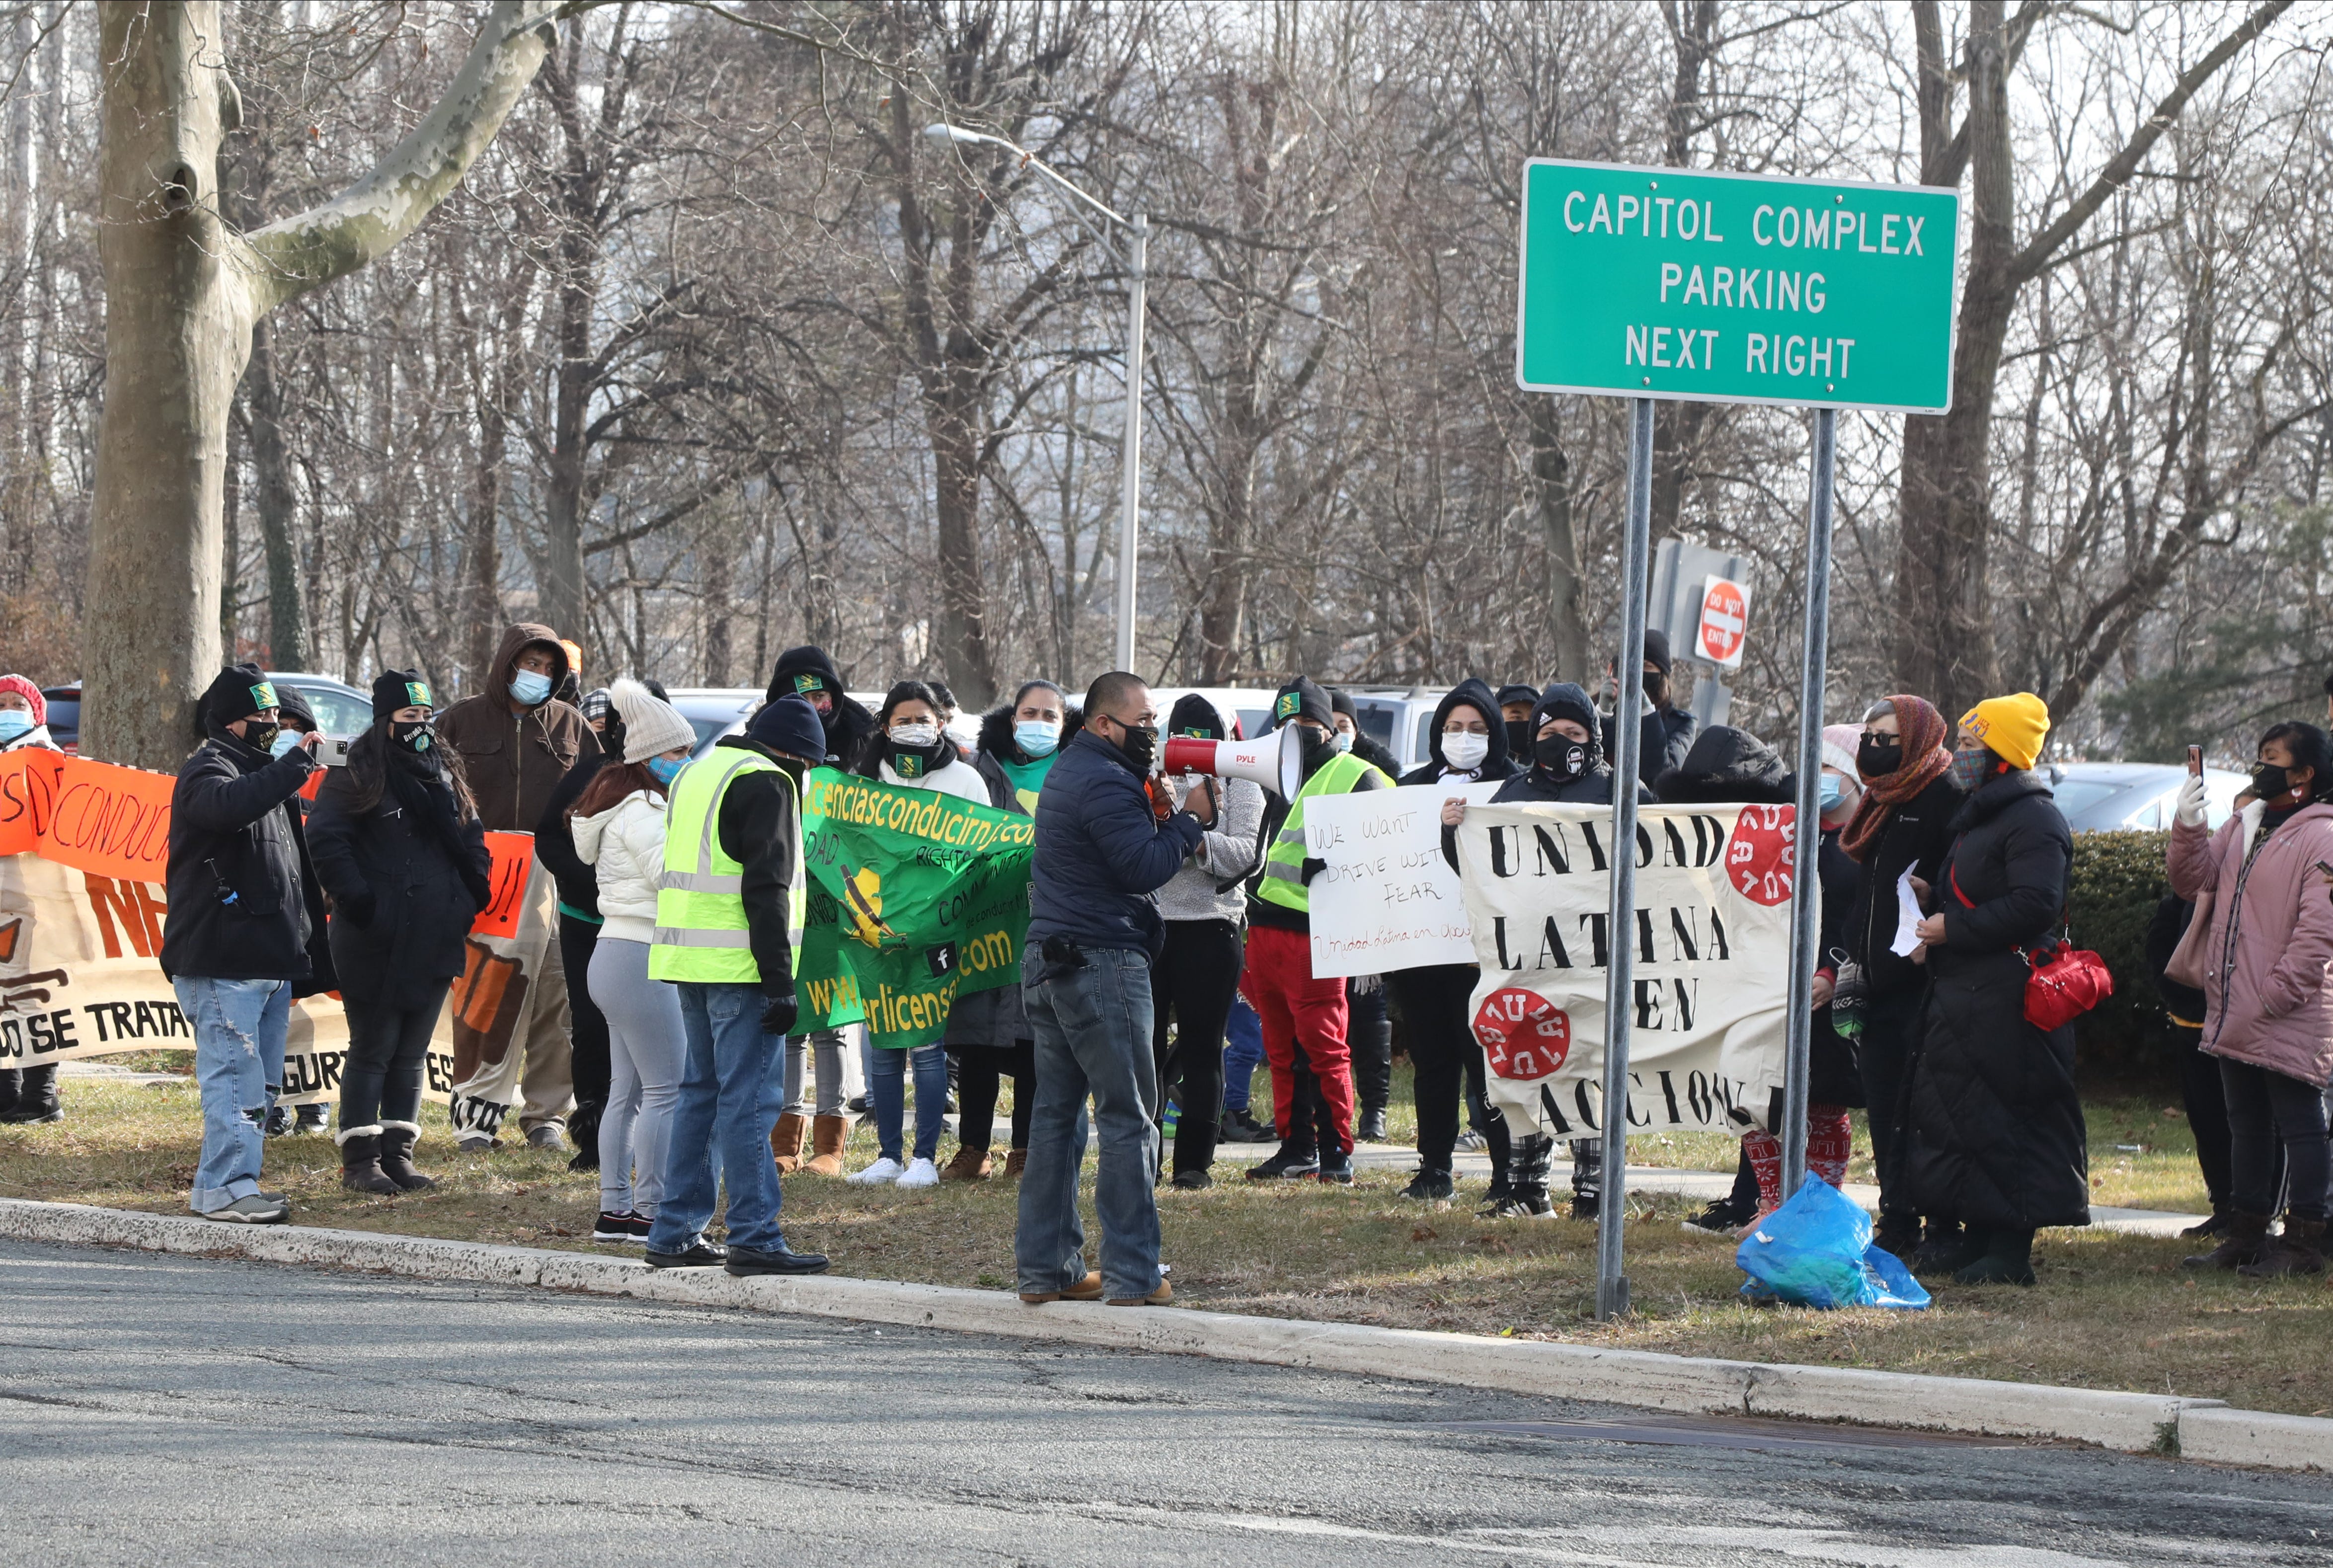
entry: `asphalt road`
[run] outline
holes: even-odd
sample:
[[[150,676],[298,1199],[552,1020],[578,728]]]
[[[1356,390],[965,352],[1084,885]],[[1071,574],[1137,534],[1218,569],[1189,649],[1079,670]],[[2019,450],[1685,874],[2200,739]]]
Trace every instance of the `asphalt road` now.
[[[0,1562],[27,1564],[744,1563],[1341,1564],[1869,1564],[1873,1566],[2333,1563],[2333,1487],[2321,1477],[2280,1477],[2069,1448],[1854,1435],[1787,1423],[1670,1420],[1615,1409],[1206,1361],[187,1258],[0,1242]]]

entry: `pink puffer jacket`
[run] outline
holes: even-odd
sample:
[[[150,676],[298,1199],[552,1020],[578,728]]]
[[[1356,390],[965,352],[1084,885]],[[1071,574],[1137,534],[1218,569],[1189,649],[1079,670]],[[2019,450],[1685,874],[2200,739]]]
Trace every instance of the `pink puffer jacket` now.
[[[2200,826],[2175,825],[2167,855],[2171,886],[2184,899],[2211,890],[2214,895],[2205,951],[2207,1012],[2201,1047],[2207,1052],[2260,1066],[2322,1087],[2333,1072],[2333,805],[2312,803],[2289,820],[2245,859],[2265,809],[2256,802],[2213,833]]]

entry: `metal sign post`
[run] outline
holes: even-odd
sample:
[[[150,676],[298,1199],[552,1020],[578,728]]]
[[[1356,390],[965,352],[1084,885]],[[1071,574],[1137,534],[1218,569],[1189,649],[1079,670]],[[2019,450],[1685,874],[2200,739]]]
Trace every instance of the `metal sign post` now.
[[[1623,1239],[1634,967],[1634,852],[1642,729],[1628,692],[1640,668],[1647,614],[1653,402],[1660,399],[1817,408],[1793,862],[1792,963],[1788,986],[1784,1146],[1786,1179],[1793,1191],[1803,1177],[1811,987],[1819,934],[1819,798],[1838,408],[1943,414],[1952,406],[1960,198],[1954,190],[1532,159],[1523,168],[1515,379],[1523,390],[1627,397],[1633,411],[1622,589],[1621,718],[1617,722],[1602,1121],[1604,1146],[1596,1308],[1599,1320],[1628,1311]],[[1693,647],[1713,669],[1739,655],[1737,635],[1722,648]],[[1670,557],[1671,601],[1682,558]]]
[[[1786,1198],[1797,1191],[1805,1175],[1813,973],[1819,961],[1820,830],[1819,796],[1824,715],[1837,410],[1824,407],[1816,411],[1812,460],[1812,489],[1809,526],[1792,892],[1792,966],[1789,979],[1787,1015],[1788,1047],[1783,1113],[1783,1192]]]
[[[1602,1322],[1630,1310],[1623,1255],[1630,1034],[1633,1005],[1634,903],[1637,803],[1643,727],[1634,705],[1627,700],[1630,678],[1643,666],[1649,564],[1650,499],[1655,403],[1640,397],[1633,401],[1627,527],[1624,544],[1622,631],[1616,673],[1620,683],[1614,730],[1616,750],[1610,864],[1607,993],[1596,1317]]]

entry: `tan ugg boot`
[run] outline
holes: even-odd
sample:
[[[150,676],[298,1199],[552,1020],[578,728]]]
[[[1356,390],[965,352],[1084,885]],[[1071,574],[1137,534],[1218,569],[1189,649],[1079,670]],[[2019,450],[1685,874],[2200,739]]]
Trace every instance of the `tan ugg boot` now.
[[[843,1151],[850,1131],[850,1118],[840,1115],[818,1115],[812,1125],[813,1157],[801,1166],[804,1173],[835,1178],[841,1174]]]
[[[804,1134],[808,1125],[807,1119],[798,1113],[789,1111],[781,1114],[773,1128],[771,1140],[776,1169],[782,1174],[790,1174],[801,1168],[801,1154]]]

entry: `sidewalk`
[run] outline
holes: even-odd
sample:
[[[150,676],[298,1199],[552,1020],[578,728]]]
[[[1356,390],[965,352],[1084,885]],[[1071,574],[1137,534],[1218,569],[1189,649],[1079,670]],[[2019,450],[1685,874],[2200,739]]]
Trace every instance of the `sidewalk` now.
[[[1662,1194],[1682,1196],[1707,1202],[1724,1198],[1733,1186],[1733,1172],[1632,1165],[1627,1168],[1627,1190],[1633,1194]],[[2091,1210],[2093,1228],[2151,1236],[2174,1236],[2209,1216],[2095,1206]],[[1391,1145],[1368,1144],[1357,1146],[1353,1159],[1357,1170],[1415,1169],[1416,1156],[1412,1150]],[[1220,1144],[1215,1158],[1220,1163],[1245,1165],[1257,1162],[1274,1151],[1274,1144]],[[1481,1152],[1461,1151],[1454,1158],[1455,1173],[1459,1178],[1488,1182],[1490,1160]],[[1878,1188],[1870,1184],[1848,1183],[1842,1191],[1867,1211],[1877,1212]],[[1560,1156],[1559,1180],[1568,1180],[1569,1161]]]

